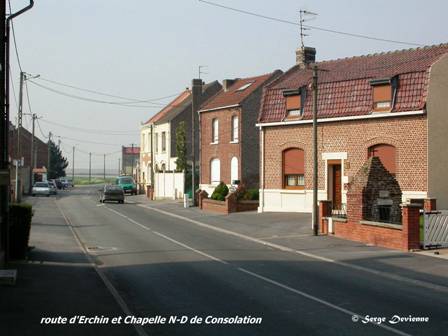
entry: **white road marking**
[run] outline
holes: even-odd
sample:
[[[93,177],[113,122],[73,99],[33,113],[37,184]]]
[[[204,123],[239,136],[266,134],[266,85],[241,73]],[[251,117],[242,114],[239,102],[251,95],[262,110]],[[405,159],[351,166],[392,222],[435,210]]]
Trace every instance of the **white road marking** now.
[[[298,250],[273,243],[225,229],[217,227],[192,219],[143,204],[137,204],[137,206],[158,212],[168,216],[180,219],[205,228],[253,242],[285,252],[293,253],[305,256],[314,259],[357,270],[383,277],[389,279],[402,282],[413,285],[441,292],[448,293],[448,287],[414,279],[410,279],[402,276],[368,268],[363,266],[355,265],[310,253]]]
[[[78,245],[85,255],[89,262],[95,270],[113,297],[124,313],[126,315],[134,315],[129,308],[126,303],[117,290],[103,272],[94,262],[84,246],[75,230],[74,230],[71,222],[65,214],[59,205],[58,201],[55,201],[56,205],[75,239]],[[133,325],[136,331],[139,336],[149,336],[141,326],[133,323]]]
[[[365,319],[365,316],[346,309],[307,293],[293,288],[271,279],[239,267],[236,267],[223,260],[198,250],[192,247],[149,228],[139,223],[125,215],[120,213],[117,211],[107,207],[106,209],[110,210],[140,227],[143,227],[147,230],[159,236],[176,244],[208,258],[214,261],[227,265],[236,269],[239,271],[256,278],[264,281],[281,288],[306,298],[312,301],[317,302],[335,310],[336,310],[352,317],[356,315],[362,319]],[[382,324],[371,323],[374,325],[401,336],[412,336],[412,335]]]

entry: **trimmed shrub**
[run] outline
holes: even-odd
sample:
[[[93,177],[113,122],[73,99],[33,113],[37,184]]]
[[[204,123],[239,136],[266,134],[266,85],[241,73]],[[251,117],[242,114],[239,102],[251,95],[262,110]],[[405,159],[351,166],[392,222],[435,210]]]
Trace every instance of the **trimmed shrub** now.
[[[10,207],[9,218],[10,222],[9,253],[11,259],[25,259],[27,253],[30,233],[32,216],[33,216],[32,205],[24,203],[18,204],[11,204]]]
[[[229,190],[227,186],[224,182],[220,182],[220,183],[214,190],[211,196],[211,199],[220,201],[224,201],[229,192]]]
[[[235,191],[235,194],[236,198],[238,201],[244,199],[245,195],[247,191],[247,190],[244,184],[240,184]]]
[[[259,200],[259,190],[257,189],[248,189],[245,193],[243,199],[246,200]]]

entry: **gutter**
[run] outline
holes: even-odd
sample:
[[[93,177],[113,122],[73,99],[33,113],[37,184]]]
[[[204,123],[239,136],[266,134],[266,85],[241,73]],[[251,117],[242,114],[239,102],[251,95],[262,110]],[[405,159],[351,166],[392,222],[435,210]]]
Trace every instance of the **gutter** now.
[[[232,104],[234,105],[230,105],[218,107],[209,109],[199,110],[198,113],[204,112],[208,112],[213,111],[224,109],[236,107],[240,107],[242,105],[238,104]]]
[[[342,121],[365,120],[371,119],[388,118],[401,117],[412,116],[423,115],[427,112],[424,110],[420,110],[416,111],[402,112],[389,113],[373,113],[368,115],[354,116],[343,117],[323,118],[317,119],[318,123],[340,122]],[[284,121],[277,122],[259,123],[256,124],[257,127],[284,126],[293,125],[310,124],[314,123],[312,119],[306,120]]]

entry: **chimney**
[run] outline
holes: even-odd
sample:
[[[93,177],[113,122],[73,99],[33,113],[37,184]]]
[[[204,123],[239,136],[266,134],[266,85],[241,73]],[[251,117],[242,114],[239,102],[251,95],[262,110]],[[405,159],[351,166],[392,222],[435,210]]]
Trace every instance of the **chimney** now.
[[[296,64],[301,66],[299,67],[301,68],[305,68],[309,66],[311,64],[315,62],[316,50],[315,48],[309,47],[301,47],[296,50]]]
[[[223,81],[223,85],[222,85],[224,92],[227,92],[231,85],[233,85],[235,83],[236,79],[224,79]]]

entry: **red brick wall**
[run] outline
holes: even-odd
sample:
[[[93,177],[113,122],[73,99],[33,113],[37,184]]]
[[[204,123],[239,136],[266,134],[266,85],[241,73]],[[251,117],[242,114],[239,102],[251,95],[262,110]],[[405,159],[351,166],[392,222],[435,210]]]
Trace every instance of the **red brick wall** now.
[[[358,222],[349,220],[348,223],[333,221],[335,235],[342,238],[350,240],[357,241],[378,246],[402,250],[403,248],[403,234],[402,230],[393,229],[368,225],[363,225]]]
[[[319,162],[319,189],[325,189],[325,161],[321,160],[323,152],[347,152],[347,160],[350,164],[349,168],[345,167],[345,175],[353,177],[366,160],[369,147],[374,144],[383,143],[394,145],[397,150],[397,172],[396,177],[403,191],[427,191],[427,121],[426,116],[411,116],[403,117],[350,121],[327,123],[320,123],[318,132]],[[282,189],[282,150],[291,147],[303,148],[305,152],[305,189],[312,189],[312,124],[271,127],[265,127],[265,189]]]
[[[237,115],[241,123],[241,112],[239,108],[231,108],[222,110],[207,112],[201,112],[201,119],[200,123],[201,135],[201,163],[201,171],[200,184],[210,184],[210,163],[212,159],[216,158],[220,159],[221,169],[220,167],[221,181],[227,184],[230,184],[231,160],[234,156],[238,158],[239,168],[238,176],[241,178],[241,142],[237,143],[230,143],[231,139],[231,120],[232,116]],[[211,144],[212,140],[212,121],[216,117],[219,121],[219,144]],[[241,127],[239,127],[240,134],[239,138],[241,139]]]

